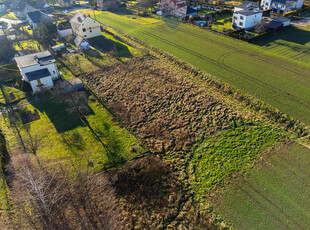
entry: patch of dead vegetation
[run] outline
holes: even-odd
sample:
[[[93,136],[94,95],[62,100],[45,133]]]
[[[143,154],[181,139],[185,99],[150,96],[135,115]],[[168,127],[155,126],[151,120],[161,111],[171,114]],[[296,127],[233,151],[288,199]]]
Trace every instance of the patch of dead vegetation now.
[[[105,101],[112,110],[118,116],[142,139],[147,143],[152,151],[160,154],[170,151],[187,151],[192,144],[203,137],[228,128],[234,125],[234,121],[241,119],[239,115],[227,108],[211,95],[209,95],[202,89],[198,87],[185,77],[191,74],[181,69],[171,68],[171,63],[167,63],[164,59],[158,59],[147,56],[148,57],[135,58],[127,62],[107,68],[102,72],[92,73],[83,78],[91,88]]]

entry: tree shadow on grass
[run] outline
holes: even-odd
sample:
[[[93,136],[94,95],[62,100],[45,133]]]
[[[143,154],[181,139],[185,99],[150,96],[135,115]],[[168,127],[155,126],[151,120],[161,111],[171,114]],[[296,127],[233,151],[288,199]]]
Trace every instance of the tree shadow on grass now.
[[[38,96],[34,99],[28,99],[28,102],[41,112],[46,114],[51,122],[52,122],[58,133],[64,133],[64,132],[72,130],[78,127],[85,127],[85,125],[78,114],[71,112],[68,111],[68,105],[64,103],[58,102],[60,101],[55,98],[51,98],[49,94],[46,94]],[[95,114],[93,110],[88,106],[87,107],[87,113],[84,113],[84,116],[90,115],[94,115]]]
[[[289,27],[291,28],[286,28],[282,31],[276,34],[272,34],[268,37],[265,37],[258,41],[254,42],[253,43],[253,44],[261,46],[267,46],[271,43],[275,42],[277,40],[282,40],[301,45],[305,45],[305,44],[309,43],[310,31],[308,31],[295,27]]]
[[[166,17],[162,17],[163,22],[164,21],[168,28],[170,28],[172,30],[176,30],[178,26],[183,22],[181,21],[177,18],[170,16],[164,16]]]
[[[83,121],[89,128],[96,138],[102,145],[105,150],[108,160],[103,166],[103,169],[116,168],[117,168],[123,165],[126,161],[123,157],[122,154],[125,150],[121,144],[120,143],[120,137],[116,135],[116,133],[112,130],[112,126],[106,122],[103,122],[103,125],[99,127],[92,127],[86,119],[83,119]]]
[[[118,57],[132,57],[132,55],[129,50],[128,47],[122,44],[109,39],[103,36],[99,36],[97,37],[96,37],[88,39],[91,45],[92,46],[104,53],[110,52],[112,51],[116,51]]]

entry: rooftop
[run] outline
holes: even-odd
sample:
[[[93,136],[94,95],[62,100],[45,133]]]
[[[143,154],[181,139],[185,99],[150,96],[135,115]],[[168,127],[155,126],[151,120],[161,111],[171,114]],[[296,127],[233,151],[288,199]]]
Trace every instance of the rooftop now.
[[[46,68],[43,69],[35,71],[29,72],[25,74],[29,82],[35,80],[46,77],[51,76],[51,75],[48,69]]]
[[[248,10],[243,10],[235,12],[237,14],[245,15],[246,16],[258,14],[262,14],[262,11]]]
[[[42,17],[42,12],[38,11],[34,11],[32,12],[28,12],[27,14],[29,18],[30,18],[33,23],[39,23]]]
[[[80,24],[86,19],[86,16],[82,13],[79,11],[71,18],[70,22],[74,22]]]
[[[291,20],[285,17],[279,16],[281,17],[277,17],[273,18],[273,21],[282,22],[286,22]]]
[[[55,63],[55,59],[52,57],[50,52],[48,51],[45,51],[37,53],[21,56],[15,58],[15,62],[16,61],[19,68],[23,68],[39,64],[43,66],[46,65],[53,63]]]

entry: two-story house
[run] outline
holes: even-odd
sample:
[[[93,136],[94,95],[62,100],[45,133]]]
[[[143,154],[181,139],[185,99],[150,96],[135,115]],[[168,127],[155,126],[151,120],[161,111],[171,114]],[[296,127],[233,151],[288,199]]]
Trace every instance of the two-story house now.
[[[237,11],[233,13],[232,27],[238,29],[250,29],[254,27],[256,25],[262,22],[262,11],[256,10],[240,10],[242,11]]]
[[[23,1],[16,2],[15,1],[12,5],[13,14],[14,13],[16,17],[21,18],[26,18],[27,14],[27,12],[31,12],[36,10],[35,8],[27,4],[27,2],[22,0]]]
[[[33,30],[37,29],[42,22],[49,20],[51,21],[52,19],[45,13],[37,10],[37,11],[28,12],[27,15],[27,20],[30,25],[31,26]]]
[[[52,88],[54,85],[52,81],[58,79],[59,74],[55,59],[54,59],[49,51],[42,51],[44,52],[35,53],[23,56],[17,57],[15,59],[16,62],[21,74],[24,81],[29,82],[31,86],[33,91],[36,92],[46,89]]]
[[[261,3],[261,7],[263,10],[272,9],[272,12],[278,14],[283,14],[290,11],[301,9],[303,5],[303,0],[262,0]]]
[[[101,36],[101,30],[99,22],[85,15],[79,11],[78,11],[70,21],[73,33],[78,36],[81,36],[82,38],[86,38],[86,39],[95,37],[100,36]]]

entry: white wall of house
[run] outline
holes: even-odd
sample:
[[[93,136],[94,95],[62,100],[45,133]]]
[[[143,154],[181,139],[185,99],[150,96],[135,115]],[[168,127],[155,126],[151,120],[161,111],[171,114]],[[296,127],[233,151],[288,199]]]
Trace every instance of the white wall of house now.
[[[295,9],[301,9],[303,5],[304,0],[296,0],[298,1],[293,1],[293,2],[290,8]]]
[[[4,13],[6,10],[6,8],[4,4],[0,4],[0,13]]]
[[[265,10],[273,8],[272,7],[272,0],[262,0],[261,2],[261,6],[262,10]]]
[[[81,24],[77,25],[75,23],[71,23],[73,32],[77,35],[79,35],[84,38],[90,38],[94,37],[101,36],[101,31],[99,22],[89,17],[87,17]]]
[[[52,63],[48,65],[42,65],[44,66],[39,65],[39,64],[23,68],[20,69],[21,73],[22,76],[24,80],[28,82],[28,81],[25,74],[29,72],[31,72],[39,70],[46,68],[48,69],[51,74],[53,80],[59,79],[58,78],[59,75],[58,70],[56,64],[57,63]]]
[[[274,2],[272,4],[272,8],[275,13],[282,14],[286,12],[287,12],[287,5],[285,4]]]
[[[49,76],[35,80],[30,81],[30,85],[31,85],[33,91],[35,92],[39,92],[40,90],[39,84],[43,85],[40,87],[47,88],[52,88],[54,86],[51,76]]]
[[[233,24],[235,24],[237,28],[249,29],[260,23],[262,20],[262,12],[258,12],[257,14],[249,15],[243,15],[237,12],[233,14]]]
[[[73,32],[71,28],[68,29],[60,30],[57,29],[58,34],[62,37],[66,37],[72,34]]]

